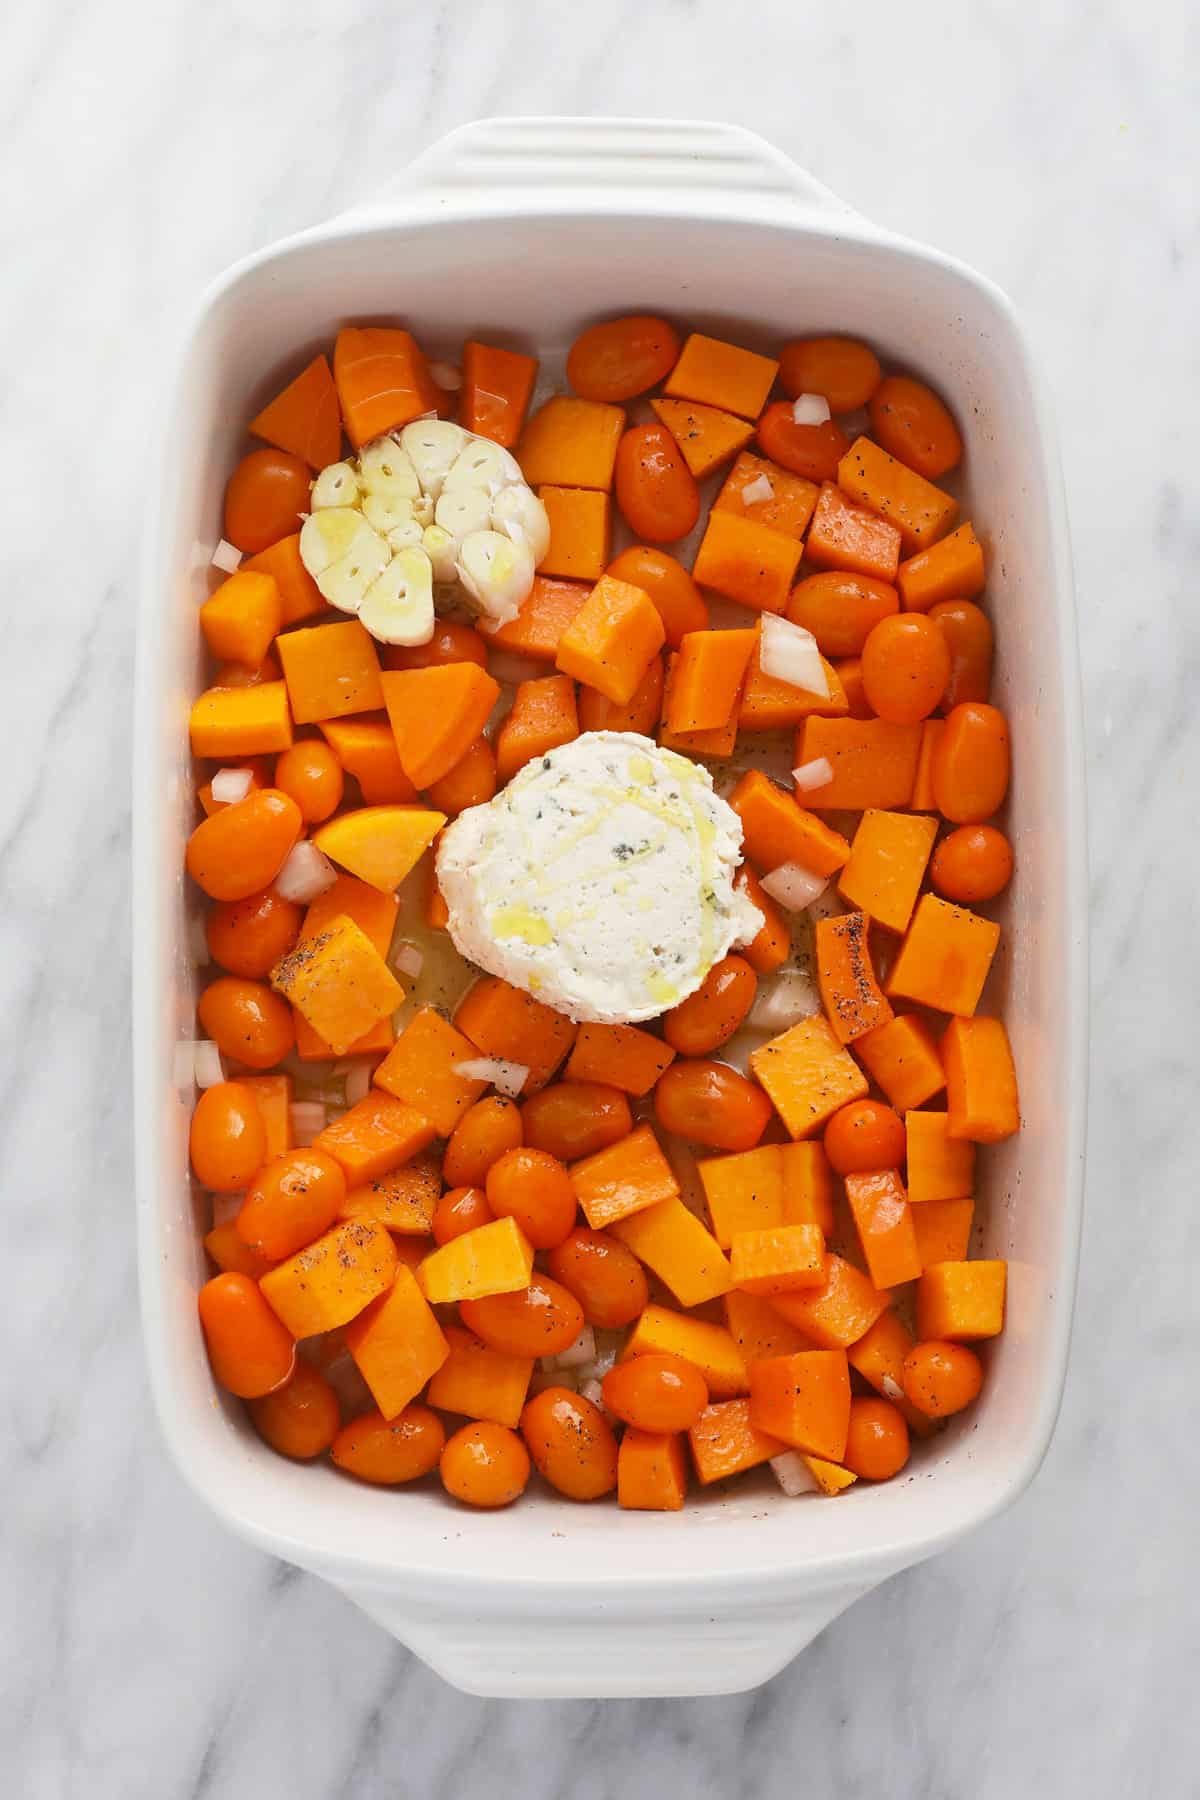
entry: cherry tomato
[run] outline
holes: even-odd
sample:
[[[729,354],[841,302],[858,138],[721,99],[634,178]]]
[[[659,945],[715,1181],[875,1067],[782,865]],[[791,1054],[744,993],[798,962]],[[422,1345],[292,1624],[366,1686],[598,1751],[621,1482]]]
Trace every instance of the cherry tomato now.
[[[977,824],[985,821],[1001,807],[1007,791],[1010,769],[1010,749],[1007,723],[1001,711],[985,703],[965,702],[952,709],[937,740],[932,761],[932,787],[937,810],[954,824]]]
[[[680,354],[679,335],[665,319],[646,315],[632,315],[596,324],[583,332],[571,347],[566,364],[567,379],[574,391],[584,399],[619,404],[649,390],[669,374]]]
[[[665,1041],[684,1056],[703,1056],[725,1043],[739,1028],[753,1004],[757,990],[757,975],[745,956],[729,954],[713,965],[699,988],[664,1016],[663,1027]]]
[[[434,1211],[431,1228],[435,1242],[440,1246],[482,1225],[492,1222],[495,1216],[488,1204],[484,1191],[479,1187],[470,1186],[450,1189],[440,1197]]]
[[[772,1115],[772,1105],[763,1091],[736,1071],[718,1062],[692,1059],[671,1065],[658,1081],[654,1095],[655,1113],[663,1128],[689,1140],[717,1149],[738,1151],[754,1148]]]
[[[951,832],[937,845],[930,863],[930,880],[936,891],[945,898],[969,905],[992,899],[1004,889],[1011,877],[1014,858],[1009,840],[1000,830],[988,825],[963,825]]]
[[[780,352],[779,371],[781,384],[792,399],[806,392],[823,396],[834,414],[850,412],[866,406],[882,378],[879,360],[869,346],[853,338],[829,335],[790,341]]]
[[[458,1303],[464,1325],[490,1347],[511,1356],[526,1357],[556,1356],[568,1348],[579,1336],[585,1325],[583,1309],[574,1295],[564,1285],[534,1272],[527,1289]]]
[[[541,1150],[522,1147],[505,1152],[489,1169],[486,1182],[487,1202],[496,1217],[513,1216],[535,1249],[547,1249],[563,1242],[575,1224],[577,1205],[576,1196],[566,1169],[558,1158]]]
[[[244,1399],[256,1398],[274,1391],[290,1379],[295,1365],[295,1343],[269,1305],[253,1278],[237,1273],[222,1273],[205,1283],[198,1296],[199,1313],[214,1377],[222,1387]]]
[[[866,1099],[850,1102],[834,1113],[825,1127],[824,1146],[829,1162],[837,1173],[843,1176],[898,1168],[904,1160],[906,1149],[906,1134],[903,1120],[892,1108],[879,1101]]]
[[[577,706],[581,731],[598,730],[633,732],[646,736],[655,736],[661,719],[664,684],[663,658],[655,656],[650,661],[629,702],[621,706],[585,683],[579,683]]]
[[[494,797],[498,784],[496,753],[488,739],[481,735],[444,776],[427,789],[429,804],[435,809],[453,817],[469,807],[485,803]]]
[[[791,401],[779,401],[768,406],[758,421],[757,436],[763,454],[790,471],[817,483],[836,480],[838,463],[850,448],[850,441],[832,419],[820,425],[799,425],[794,421]]]
[[[994,633],[987,615],[975,604],[965,599],[937,602],[926,615],[937,622],[946,640],[951,662],[951,673],[941,701],[942,708],[947,711],[963,701],[986,701],[989,695]]]
[[[464,624],[440,618],[435,621],[434,634],[428,642],[414,646],[390,646],[385,648],[384,664],[387,669],[413,669],[459,662],[472,662],[486,668],[488,659],[487,642],[477,630]]]
[[[618,447],[615,471],[615,493],[619,509],[634,533],[654,543],[673,542],[688,535],[698,520],[700,507],[699,489],[671,433],[658,423],[632,427],[623,434]]]
[[[842,572],[821,572],[805,578],[793,589],[785,612],[788,619],[812,633],[822,654],[831,659],[859,655],[874,625],[899,611],[899,591],[889,583],[865,575]]]
[[[707,605],[690,573],[670,553],[645,545],[634,545],[621,552],[609,566],[608,573],[645,591],[660,614],[668,644],[677,650],[686,632],[709,629],[709,613]]]
[[[867,700],[880,718],[896,724],[913,724],[927,717],[939,703],[951,673],[951,659],[945,636],[936,623],[922,613],[909,612],[887,616],[871,629],[863,646],[861,661],[863,686]]]
[[[277,1452],[294,1460],[312,1460],[330,1447],[337,1435],[341,1422],[339,1405],[334,1390],[319,1371],[303,1360],[298,1360],[292,1378],[284,1387],[249,1402],[248,1408],[252,1420],[260,1435]]]
[[[236,1082],[221,1082],[200,1093],[191,1121],[189,1147],[192,1166],[198,1180],[212,1192],[231,1193],[243,1191],[266,1158],[267,1147],[265,1127],[252,1090]]]
[[[966,1346],[951,1342],[931,1340],[916,1344],[905,1356],[901,1379],[906,1399],[927,1417],[947,1417],[963,1409],[976,1398],[982,1386],[983,1370],[979,1357]]]
[[[520,1437],[508,1427],[485,1419],[465,1425],[446,1442],[440,1460],[441,1479],[447,1492],[462,1503],[489,1509],[506,1506],[519,1497],[527,1484],[531,1467],[529,1455]]]
[[[525,1143],[534,1149],[545,1151],[565,1163],[581,1159],[628,1135],[634,1129],[628,1098],[620,1090],[597,1082],[559,1082],[532,1095],[521,1110]]]
[[[868,403],[874,439],[890,454],[932,482],[957,465],[962,456],[962,440],[950,412],[932,389],[908,376],[889,376],[880,383]]]
[[[294,1043],[294,1025],[290,1006],[264,984],[229,975],[214,980],[200,997],[197,1009],[200,1022],[207,1036],[216,1042],[222,1054],[249,1068],[264,1070],[272,1068],[288,1054]]]
[[[270,887],[241,899],[216,903],[210,910],[206,924],[208,947],[213,960],[230,974],[251,978],[263,978],[296,943],[303,919],[303,909],[282,897]]]
[[[344,1425],[331,1445],[331,1458],[339,1468],[373,1485],[394,1486],[420,1478],[437,1466],[445,1443],[445,1431],[440,1417],[427,1406],[413,1403],[388,1421],[377,1411],[366,1413]]]
[[[312,476],[307,464],[299,457],[271,447],[252,451],[238,463],[225,489],[223,536],[244,554],[256,554],[299,530],[303,514],[308,509]]]
[[[448,1140],[443,1159],[443,1179],[454,1188],[483,1188],[489,1168],[506,1151],[520,1146],[523,1141],[522,1113],[511,1100],[493,1094],[477,1102],[463,1114]]]
[[[616,1365],[605,1377],[602,1384],[604,1404],[617,1418],[641,1431],[674,1433],[689,1430],[708,1404],[709,1396],[704,1378],[698,1368],[676,1356],[664,1353],[647,1353],[632,1357]]]
[[[759,911],[763,919],[763,924],[756,936],[742,948],[741,954],[759,975],[772,973],[786,962],[791,949],[791,927],[785,915],[764,891],[758,877],[748,864],[744,864],[735,877],[734,887],[746,896]]]
[[[883,1481],[892,1478],[905,1466],[909,1457],[909,1436],[906,1421],[897,1407],[885,1399],[854,1397],[851,1402],[849,1428],[843,1461],[845,1466],[860,1477],[874,1481]]]
[[[236,1221],[239,1234],[247,1244],[273,1261],[283,1260],[320,1236],[335,1222],[347,1191],[343,1169],[330,1155],[312,1146],[285,1152],[262,1167],[249,1187]]]
[[[603,1233],[580,1226],[548,1254],[547,1265],[552,1275],[579,1300],[587,1323],[606,1329],[620,1328],[639,1316],[648,1302],[648,1284],[642,1264],[625,1245]]]
[[[617,1445],[612,1430],[598,1406],[568,1388],[550,1386],[526,1404],[521,1417],[521,1432],[534,1463],[545,1480],[567,1498],[579,1501],[594,1500],[615,1489],[617,1478]]]
[[[188,841],[185,861],[189,874],[209,897],[220,901],[244,899],[270,885],[301,835],[303,822],[299,808],[290,796],[274,788],[250,791],[243,800],[220,808],[196,826]]]
[[[342,799],[344,780],[342,765],[328,744],[320,740],[303,740],[294,744],[278,756],[275,771],[275,786],[294,800],[306,824],[319,823],[329,818],[336,810]]]

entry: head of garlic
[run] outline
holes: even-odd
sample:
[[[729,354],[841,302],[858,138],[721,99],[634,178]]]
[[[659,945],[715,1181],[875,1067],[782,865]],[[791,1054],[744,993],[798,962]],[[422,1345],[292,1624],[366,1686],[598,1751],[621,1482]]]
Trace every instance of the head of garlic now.
[[[313,483],[310,514],[300,532],[300,558],[325,599],[339,609],[356,615],[372,636],[385,643],[411,646],[429,641],[434,631],[434,586],[453,588],[493,629],[514,618],[532,588],[535,568],[548,548],[549,528],[545,508],[525,482],[518,463],[503,447],[448,421],[433,418],[416,421],[363,447],[358,456],[323,468]]]

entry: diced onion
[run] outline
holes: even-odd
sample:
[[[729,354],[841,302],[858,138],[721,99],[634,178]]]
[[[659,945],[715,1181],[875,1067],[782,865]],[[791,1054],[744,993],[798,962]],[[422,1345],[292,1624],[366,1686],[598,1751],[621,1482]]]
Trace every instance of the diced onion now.
[[[502,1094],[510,1098],[516,1097],[522,1090],[530,1072],[528,1066],[502,1059],[479,1058],[454,1065],[455,1072],[465,1079],[489,1082]]]
[[[833,778],[833,768],[827,757],[819,757],[796,767],[791,772],[796,789],[807,791],[827,785]]]
[[[832,413],[827,399],[821,395],[809,393],[800,394],[794,401],[792,409],[793,422],[799,425],[817,426],[829,421]]]
[[[418,946],[405,942],[396,948],[391,957],[391,964],[397,974],[407,974],[415,980],[420,976],[424,963],[424,954]]]
[[[328,858],[309,840],[301,840],[292,849],[275,879],[274,888],[281,898],[300,904],[308,904],[337,881],[337,871]]]
[[[834,885],[829,885],[808,908],[810,917],[814,920],[834,917],[844,914],[848,909]]]
[[[823,698],[829,698],[828,679],[815,638],[809,631],[775,614],[766,613],[762,616],[761,631],[760,665],[763,674]]]
[[[242,1192],[232,1193],[212,1193],[210,1196],[212,1208],[212,1226],[216,1228],[231,1222],[239,1213],[245,1197]]]
[[[461,369],[456,365],[443,361],[432,361],[429,365],[429,372],[438,386],[449,391],[456,391],[462,386],[463,378]]]
[[[770,1459],[770,1466],[780,1487],[788,1497],[799,1497],[818,1491],[818,1485],[800,1454],[792,1449]]]
[[[774,1033],[788,1029],[799,1020],[816,1015],[821,1009],[819,993],[810,976],[801,970],[785,970],[777,973],[760,989],[748,1017],[748,1023],[753,1027]]]
[[[581,1367],[579,1372],[581,1379],[601,1381],[616,1364],[616,1351],[614,1347],[604,1350],[599,1350],[591,1362]]]
[[[554,1386],[564,1386],[571,1389],[575,1384],[575,1376],[573,1371],[559,1369],[551,1365],[551,1359],[542,1359],[534,1369],[526,1392],[530,1398]]]
[[[294,1143],[298,1148],[309,1147],[327,1124],[327,1108],[323,1103],[312,1101],[293,1102],[289,1109]]]
[[[585,1325],[576,1340],[562,1352],[551,1358],[543,1358],[542,1363],[545,1368],[580,1370],[586,1365],[594,1362],[596,1354],[594,1334],[590,1326]]]
[[[194,1046],[194,1061],[195,1079],[197,1087],[204,1090],[217,1085],[224,1081],[226,1077],[221,1054],[215,1041],[197,1041]]]
[[[786,863],[773,870],[761,880],[762,889],[788,911],[801,911],[814,903],[825,891],[829,884],[829,877],[818,875],[796,863]]]
[[[367,1097],[372,1084],[372,1066],[364,1061],[350,1068],[345,1079],[345,1097],[348,1106],[354,1106]]]
[[[242,561],[242,552],[226,540],[220,539],[211,555],[211,565],[231,575],[238,570]]]
[[[235,804],[246,798],[250,791],[253,779],[253,771],[248,769],[222,767],[213,775],[211,783],[211,795],[214,802],[222,804]]]
[[[601,1382],[593,1377],[582,1381],[578,1390],[580,1396],[589,1400],[601,1410],[606,1411],[603,1401],[603,1391]]]
[[[880,1388],[883,1394],[890,1400],[894,1402],[902,1402],[905,1397],[903,1387],[892,1377],[886,1374],[881,1377]]]
[[[740,498],[743,505],[747,507],[762,502],[767,502],[774,498],[775,491],[769,477],[761,472],[743,487]]]

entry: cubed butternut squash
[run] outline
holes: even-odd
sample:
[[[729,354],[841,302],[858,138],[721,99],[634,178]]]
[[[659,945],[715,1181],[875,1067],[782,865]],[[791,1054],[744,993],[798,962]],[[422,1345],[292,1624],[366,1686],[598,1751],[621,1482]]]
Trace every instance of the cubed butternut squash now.
[[[818,985],[824,1009],[839,1043],[848,1044],[893,1016],[891,1007],[878,987],[870,954],[867,916],[860,911],[817,920],[814,931]]]
[[[623,407],[566,395],[554,395],[529,417],[516,452],[527,483],[533,488],[546,484],[569,488],[608,490],[612,487],[617,448],[626,423]]]
[[[569,676],[556,674],[525,681],[517,685],[511,710],[503,721],[496,736],[495,753],[496,772],[500,783],[505,784],[529,762],[579,737],[579,724],[575,685]]]
[[[397,1250],[386,1228],[369,1220],[351,1220],[338,1225],[260,1278],[259,1288],[278,1317],[296,1339],[313,1337],[347,1324],[391,1286],[399,1266]]]
[[[644,1124],[625,1137],[570,1166],[571,1183],[591,1229],[604,1230],[621,1220],[679,1195],[677,1181],[650,1125]]]
[[[357,620],[352,619],[285,632],[277,639],[277,650],[283,670],[293,719],[299,725],[380,709],[384,704],[379,662],[374,640]]]
[[[825,1258],[824,1237],[818,1225],[805,1223],[736,1232],[733,1237],[730,1260],[731,1275],[735,1284],[746,1292],[764,1297],[823,1284]]]
[[[724,409],[747,419],[757,419],[766,403],[778,371],[778,362],[734,344],[693,332],[685,341],[682,352],[664,386],[665,395],[699,402]]]
[[[586,582],[555,579],[541,573],[535,577],[533,588],[514,619],[486,633],[489,643],[530,659],[553,664],[562,633],[574,619],[586,601],[590,590]]]
[[[381,892],[393,894],[447,821],[443,813],[417,806],[372,806],[345,813],[313,832],[312,842],[330,859]]]
[[[673,734],[725,726],[736,711],[749,663],[758,639],[753,629],[693,631],[682,637],[664,716],[668,730]]]
[[[256,667],[263,661],[282,622],[282,606],[277,585],[269,574],[240,569],[225,581],[200,608],[200,625],[210,652],[220,661],[230,661]]]
[[[811,1340],[783,1317],[768,1299],[739,1289],[733,1289],[723,1297],[722,1304],[727,1326],[748,1366],[761,1358],[785,1355],[813,1347]]]
[[[442,1190],[439,1159],[434,1155],[420,1155],[403,1165],[364,1184],[348,1188],[339,1210],[340,1218],[370,1218],[384,1225],[388,1230],[410,1239],[427,1237],[431,1230],[433,1214]]]
[[[478,1060],[478,1051],[472,1042],[430,1006],[422,1007],[406,1024],[389,1054],[374,1074],[376,1084],[430,1119],[440,1137],[448,1137],[462,1116],[487,1088],[486,1081],[461,1075],[458,1066]]]
[[[290,747],[294,739],[286,683],[280,680],[263,682],[243,687],[212,687],[200,695],[192,706],[189,726],[190,744],[193,755],[223,761],[238,757],[275,753]]]
[[[570,1019],[496,976],[484,976],[468,991],[456,1010],[454,1024],[483,1055],[519,1063],[530,1070],[521,1094],[526,1097],[545,1086],[573,1044],[577,1028]]]
[[[897,724],[878,719],[832,718],[813,715],[805,720],[797,736],[796,759],[798,766],[823,758],[829,761],[833,774],[826,784],[805,791],[808,805],[816,810],[906,809],[912,794],[922,739],[922,725]]]
[[[345,1055],[353,1044],[382,1019],[389,1018],[403,1000],[404,990],[368,937],[349,915],[341,915],[315,936],[303,936],[272,970],[271,985],[289,1001],[338,1056]]]
[[[607,1229],[656,1274],[683,1306],[693,1307],[726,1293],[731,1285],[730,1265],[716,1240],[677,1195],[612,1221]]]
[[[805,544],[806,559],[816,568],[858,573],[890,583],[895,583],[901,550],[901,534],[896,525],[864,507],[853,505],[837,485],[827,482],[822,485]]]
[[[345,1343],[385,1420],[394,1418],[418,1395],[426,1383],[446,1361],[451,1349],[410,1268],[398,1262],[392,1286],[345,1326]]]
[[[295,532],[250,557],[245,558],[239,567],[241,571],[268,574],[275,580],[281,603],[281,626],[286,627],[326,611],[327,603],[301,560],[299,549],[299,533]]]
[[[357,450],[380,435],[437,410],[444,399],[413,336],[406,330],[393,327],[345,327],[339,332],[335,342],[333,370],[341,412],[348,436]]]
[[[903,1015],[878,1026],[855,1041],[854,1053],[895,1110],[901,1113],[922,1105],[945,1087],[945,1076],[937,1045],[927,1027],[915,1015]]]
[[[831,1253],[826,1258],[825,1282],[819,1287],[774,1296],[772,1302],[785,1318],[821,1347],[846,1349],[863,1336],[888,1306],[887,1295],[878,1291],[865,1274],[837,1254]]]
[[[718,1400],[746,1393],[748,1384],[745,1359],[730,1333],[722,1326],[652,1303],[640,1315],[622,1353],[622,1358],[652,1352],[676,1355],[697,1367],[704,1376],[711,1397]]]
[[[1015,1069],[1006,1027],[1000,1018],[979,1015],[952,1018],[941,1041],[941,1055],[946,1074],[948,1132],[952,1137],[994,1144],[1016,1132],[1020,1126],[1019,1099]]]
[[[972,1194],[974,1185],[975,1147],[973,1143],[950,1136],[948,1114],[917,1109],[905,1112],[906,1162],[909,1199],[915,1204],[936,1200],[961,1198]]]
[[[403,771],[390,722],[384,714],[321,722],[321,730],[346,772],[358,781],[363,800],[368,806],[413,803],[416,799],[416,789]]]
[[[1002,1330],[1004,1322],[1007,1265],[1004,1260],[979,1260],[934,1263],[923,1272],[917,1285],[917,1331],[922,1340],[941,1339],[968,1341],[995,1336]]]
[[[342,439],[342,422],[334,379],[326,356],[320,353],[251,420],[248,430],[263,440],[300,458],[317,471],[339,459]]]
[[[756,1431],[770,1435],[793,1447],[836,1463],[844,1457],[850,1416],[851,1392],[846,1352],[840,1349],[801,1351],[785,1357],[763,1359],[750,1366],[750,1422]]]
[[[985,568],[983,551],[970,522],[966,522],[930,547],[919,551],[900,564],[897,581],[906,610],[926,611],[943,600],[973,599],[985,586]]]
[[[923,1269],[936,1262],[967,1260],[970,1243],[974,1211],[974,1200],[968,1197],[929,1201],[911,1208],[918,1253]]]
[[[683,1507],[687,1488],[687,1467],[683,1434],[653,1433],[627,1427],[622,1436],[618,1450],[618,1505],[625,1510],[677,1511]]]
[[[838,464],[838,484],[843,492],[898,528],[902,547],[910,554],[929,547],[946,534],[958,513],[958,501],[865,437],[857,438]]]
[[[744,853],[764,874],[786,863],[795,863],[819,876],[830,876],[843,866],[850,854],[849,841],[799,804],[760,770],[751,770],[743,775],[729,796],[729,803],[742,821]]]
[[[846,1193],[871,1281],[877,1289],[885,1290],[917,1278],[922,1268],[913,1221],[914,1208],[909,1205],[899,1171],[892,1169],[846,1176]]]
[[[514,1429],[519,1423],[535,1361],[532,1357],[513,1355],[491,1348],[462,1327],[448,1326],[445,1334],[449,1352],[431,1379],[427,1399],[429,1404],[442,1410],[474,1419],[491,1420]]]
[[[927,892],[919,902],[886,984],[888,996],[908,999],[948,1013],[971,1017],[978,1003],[1001,935],[999,924]]]
[[[549,545],[538,566],[539,575],[591,582],[599,580],[608,562],[611,531],[611,498],[607,492],[543,484],[537,491],[547,514],[550,535]]]
[[[753,1468],[769,1460],[787,1448],[783,1441],[756,1428],[751,1419],[751,1402],[747,1397],[717,1402],[708,1406],[687,1434],[699,1482],[706,1486]]]
[[[822,1144],[818,1141],[784,1143],[778,1147],[781,1162],[783,1195],[783,1223],[788,1224],[813,1224],[827,1237],[831,1236],[834,1228],[833,1203],[833,1174]]]
[[[560,636],[555,663],[560,671],[590,685],[618,705],[628,703],[652,659],[659,653],[666,638],[660,614],[644,590],[609,575],[601,575],[584,605]]]
[[[703,479],[747,444],[753,436],[754,426],[724,410],[694,402],[675,399],[652,399],[650,406],[675,441],[693,477],[698,481]]]
[[[524,1290],[530,1283],[534,1251],[513,1217],[505,1216],[463,1233],[435,1250],[418,1266],[417,1277],[422,1290],[430,1304],[441,1304]]]
[[[939,739],[946,726],[944,719],[928,719],[922,722],[922,734],[916,772],[909,806],[914,813],[937,813],[937,807],[933,789],[933,767]]]
[[[783,1174],[781,1146],[765,1145],[752,1150],[701,1160],[697,1166],[706,1199],[716,1241],[723,1250],[729,1250],[736,1234],[773,1228],[784,1224]]]
[[[414,669],[386,671],[382,678],[382,701],[386,706],[403,771],[416,788],[428,788],[457,764],[482,732],[500,693],[499,683],[475,662],[455,662]]]
[[[803,550],[799,541],[787,534],[731,512],[712,511],[691,572],[698,583],[731,600],[762,612],[783,613]]]
[[[843,1104],[866,1095],[869,1083],[848,1051],[843,1048],[824,1017],[818,1015],[804,1019],[750,1054],[753,1071],[793,1138],[811,1137]]]
[[[873,808],[864,811],[852,841],[849,859],[839,875],[839,891],[873,921],[899,933],[906,930],[914,908],[937,831],[936,819]]]
[[[808,527],[819,493],[817,484],[790,472],[774,462],[742,450],[713,504],[713,511],[732,513],[800,540]],[[756,495],[764,482],[770,486],[771,494],[747,500],[744,493],[748,486]]]
[[[349,1185],[359,1185],[382,1177],[428,1147],[436,1134],[434,1126],[420,1113],[391,1096],[374,1089],[339,1118],[326,1125],[314,1141],[316,1147],[329,1153],[343,1168]]]
[[[585,1023],[580,1026],[564,1072],[565,1079],[583,1082],[597,1082],[616,1087],[628,1094],[640,1096],[648,1093],[675,1057],[676,1052],[660,1038],[635,1026]]]

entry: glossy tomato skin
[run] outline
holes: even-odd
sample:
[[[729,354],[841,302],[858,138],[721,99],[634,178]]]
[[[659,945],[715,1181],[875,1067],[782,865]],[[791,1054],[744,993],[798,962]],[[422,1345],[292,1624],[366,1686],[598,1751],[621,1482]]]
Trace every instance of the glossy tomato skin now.
[[[549,1252],[546,1263],[551,1275],[579,1300],[588,1324],[609,1329],[625,1326],[638,1317],[650,1299],[646,1276],[641,1263],[627,1247],[605,1233],[579,1226],[558,1246]]]
[[[767,407],[757,424],[757,435],[763,454],[791,472],[817,483],[836,480],[838,463],[850,448],[850,441],[832,418],[821,425],[797,425],[794,419],[791,402],[774,402]]]
[[[646,591],[662,620],[667,642],[671,648],[678,649],[686,632],[708,629],[710,621],[708,606],[691,575],[676,558],[661,549],[639,544],[623,550],[609,566],[608,574]]]
[[[244,1191],[266,1158],[266,1132],[252,1089],[235,1082],[220,1082],[200,1093],[190,1126],[190,1157],[197,1179],[212,1192],[236,1193]]]
[[[727,1041],[741,1025],[753,1004],[757,990],[757,977],[752,965],[742,956],[730,953],[711,968],[700,987],[678,1006],[665,1015],[663,1028],[666,1041],[683,1056],[705,1056]]]
[[[755,1148],[772,1114],[772,1105],[763,1091],[736,1071],[723,1064],[705,1059],[687,1059],[668,1068],[655,1087],[655,1112],[661,1127],[686,1139],[720,1150],[737,1151]]]
[[[596,1499],[614,1490],[617,1482],[617,1444],[611,1428],[600,1409],[580,1394],[563,1387],[549,1387],[527,1403],[521,1416],[521,1432],[532,1459],[544,1479],[570,1500],[585,1501]]]
[[[618,506],[631,529],[641,538],[653,544],[674,542],[686,536],[698,521],[700,506],[699,489],[670,432],[660,423],[631,427],[621,438],[616,459],[615,489]]]
[[[298,530],[308,506],[312,476],[307,464],[301,458],[271,447],[252,451],[238,464],[228,482],[225,495],[223,536],[246,555],[257,554]]]
[[[620,404],[649,390],[669,374],[679,356],[680,340],[673,326],[663,318],[647,315],[631,315],[592,326],[574,342],[567,358],[567,378],[575,393],[586,400]]]

